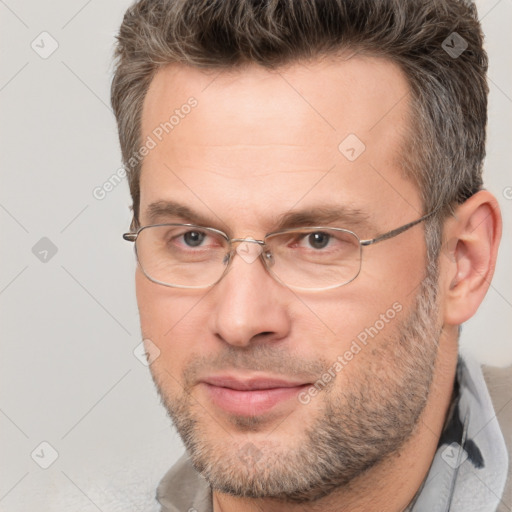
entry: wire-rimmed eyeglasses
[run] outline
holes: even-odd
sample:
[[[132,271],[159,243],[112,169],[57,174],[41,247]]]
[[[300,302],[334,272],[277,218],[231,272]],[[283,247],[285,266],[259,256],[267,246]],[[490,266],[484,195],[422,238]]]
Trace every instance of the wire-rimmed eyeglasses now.
[[[190,224],[169,223],[144,226],[133,232],[123,233],[123,239],[135,243],[135,251],[138,263],[143,273],[152,282],[166,286],[190,289],[211,287],[220,281],[226,273],[236,253],[249,264],[259,258],[269,273],[279,282],[288,287],[301,290],[325,290],[342,286],[354,280],[360,273],[362,261],[362,248],[395,237],[434,215],[437,209],[418,219],[371,239],[362,240],[352,231],[343,228],[318,226],[294,228],[268,233],[261,241],[250,238],[230,238],[226,233],[214,228]]]

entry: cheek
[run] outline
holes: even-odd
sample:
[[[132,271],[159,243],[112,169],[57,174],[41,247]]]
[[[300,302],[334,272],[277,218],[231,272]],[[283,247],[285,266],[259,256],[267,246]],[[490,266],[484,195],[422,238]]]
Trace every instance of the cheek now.
[[[187,291],[176,288],[167,287],[151,282],[137,268],[135,281],[136,285],[136,294],[142,330],[144,336],[160,339],[170,336],[173,331],[175,331],[180,323],[187,324],[183,322],[189,314],[193,312],[194,306],[201,301],[202,295],[195,293],[187,293]]]
[[[373,324],[395,304],[395,308],[406,309],[413,296],[407,296],[407,292],[395,283],[388,283],[376,286],[375,281],[366,282],[360,277],[353,282],[338,289],[323,292],[317,296],[302,296],[296,305],[293,317],[297,326],[297,331],[304,332],[320,332],[324,335],[321,341],[323,350],[333,349],[338,350],[342,349],[363,330]],[[394,316],[391,312],[388,316]]]
[[[197,346],[205,336],[202,330],[205,323],[196,318],[198,309],[194,307],[201,301],[202,295],[187,295],[185,291],[162,286],[151,282],[137,268],[136,277],[136,293],[140,319],[142,335],[144,339],[149,339],[157,347],[160,352],[159,356],[150,366],[152,372],[162,374],[167,373],[180,380],[183,366],[193,351],[198,351]]]
[[[342,364],[350,360],[352,369],[358,368],[386,339],[391,340],[396,339],[401,321],[413,306],[420,285],[425,277],[426,265],[416,247],[416,251],[411,247],[395,247],[401,257],[386,256],[375,249],[373,253],[368,252],[363,262],[361,273],[354,281],[338,289],[316,295],[303,295],[297,305],[293,315],[299,338],[303,344],[311,346],[312,357],[321,355],[333,364],[338,360],[338,355],[343,358]],[[308,344],[307,338],[314,339],[314,343]]]
[[[364,249],[361,274],[357,279],[361,287],[361,296],[365,297],[369,304],[380,304],[380,307],[385,307],[398,301],[405,307],[412,303],[416,294],[426,275],[427,267],[426,249],[422,231],[418,227],[417,232],[410,231],[389,240],[383,241],[379,244]]]
[[[163,333],[169,329],[169,322],[173,320],[168,317],[166,302],[163,298],[163,293],[158,289],[163,287],[150,282],[137,267],[135,278],[137,303],[138,305],[142,334],[144,338],[156,339],[160,339]]]

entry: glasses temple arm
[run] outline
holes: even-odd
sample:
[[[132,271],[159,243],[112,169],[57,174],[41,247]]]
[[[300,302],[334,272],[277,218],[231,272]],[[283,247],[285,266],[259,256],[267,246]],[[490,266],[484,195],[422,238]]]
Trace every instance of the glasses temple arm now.
[[[366,240],[361,240],[360,243],[362,246],[366,246],[374,244],[378,242],[392,238],[396,236],[418,224],[426,220],[435,214],[440,209],[438,208],[434,210],[418,219],[393,230],[383,234],[375,238]]]

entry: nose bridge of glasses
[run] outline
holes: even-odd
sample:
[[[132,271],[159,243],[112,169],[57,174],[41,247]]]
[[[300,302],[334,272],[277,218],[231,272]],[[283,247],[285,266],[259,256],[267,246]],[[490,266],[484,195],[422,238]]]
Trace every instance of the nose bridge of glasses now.
[[[257,240],[251,237],[239,238],[230,239],[231,248],[230,255],[231,260],[235,253],[239,255],[246,263],[252,263],[260,257],[266,244],[264,240]],[[235,247],[231,244],[236,244],[236,247]]]
[[[254,239],[250,237],[246,237],[248,238],[234,238],[230,239],[230,242],[233,243],[242,243],[244,242],[260,244],[258,245],[263,246],[265,245],[265,241],[264,240],[260,240]]]

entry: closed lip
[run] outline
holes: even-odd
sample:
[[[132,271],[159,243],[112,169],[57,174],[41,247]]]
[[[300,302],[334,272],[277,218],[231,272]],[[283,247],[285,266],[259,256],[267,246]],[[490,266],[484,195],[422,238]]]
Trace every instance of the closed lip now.
[[[252,391],[282,388],[294,388],[311,384],[307,382],[294,380],[289,380],[267,376],[256,377],[252,378],[242,378],[229,375],[221,375],[219,376],[212,376],[202,379],[201,382],[208,384],[212,386],[221,387],[242,391]]]
[[[206,377],[199,382],[205,386],[209,397],[216,406],[228,414],[240,416],[252,416],[261,415],[271,411],[280,404],[288,403],[305,386],[311,385],[299,380],[265,375],[258,375],[242,376],[234,374],[224,374]]]

